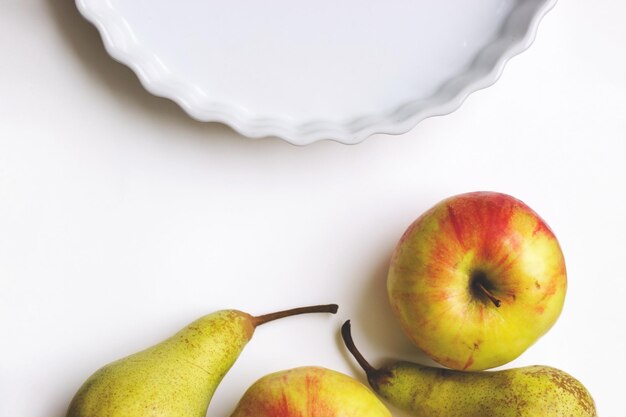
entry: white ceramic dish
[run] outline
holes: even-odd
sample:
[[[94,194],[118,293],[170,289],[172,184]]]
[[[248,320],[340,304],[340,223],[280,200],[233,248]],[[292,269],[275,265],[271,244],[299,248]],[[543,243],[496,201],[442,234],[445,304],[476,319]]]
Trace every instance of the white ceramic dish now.
[[[557,0],[395,0],[382,2],[369,0],[317,1],[272,0],[268,2],[246,0],[172,1],[160,0],[77,0],[78,9],[99,29],[109,54],[135,70],[144,87],[154,94],[172,99],[197,120],[223,122],[248,137],[277,136],[296,144],[307,144],[324,138],[350,144],[356,143],[375,133],[399,134],[408,131],[424,118],[448,113],[456,109],[470,93],[495,83],[508,59],[526,49],[532,42],[540,19]]]

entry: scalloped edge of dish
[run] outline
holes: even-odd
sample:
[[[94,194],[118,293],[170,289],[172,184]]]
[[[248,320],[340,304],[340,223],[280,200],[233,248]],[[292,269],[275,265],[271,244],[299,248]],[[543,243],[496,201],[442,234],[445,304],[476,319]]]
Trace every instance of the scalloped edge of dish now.
[[[487,45],[475,58],[467,70],[452,78],[440,87],[437,92],[428,98],[405,103],[386,114],[364,116],[342,124],[323,121],[308,122],[294,126],[279,119],[261,119],[249,118],[244,110],[218,103],[203,103],[204,93],[192,85],[175,79],[155,55],[143,49],[124,18],[117,13],[109,0],[94,2],[90,0],[75,0],[80,13],[98,29],[107,52],[115,59],[133,70],[144,87],[154,95],[167,98],[177,103],[191,117],[202,122],[219,122],[227,125],[239,133],[250,138],[278,137],[294,145],[305,145],[322,140],[330,140],[346,144],[356,144],[375,134],[385,134],[396,135],[406,133],[426,118],[448,114],[458,109],[470,94],[494,84],[499,78],[507,62],[513,57],[526,50],[534,41],[540,21],[556,4],[558,0],[535,0],[522,2],[512,10],[494,42]]]

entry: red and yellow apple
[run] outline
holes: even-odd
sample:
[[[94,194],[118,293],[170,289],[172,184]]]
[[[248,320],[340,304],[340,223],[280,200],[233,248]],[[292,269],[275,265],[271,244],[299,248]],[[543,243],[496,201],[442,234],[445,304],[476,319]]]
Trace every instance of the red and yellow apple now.
[[[254,383],[246,392],[241,399],[231,417],[329,417],[340,416],[363,417],[391,417],[391,413],[372,391],[355,379],[346,375],[326,368],[311,366],[307,366],[269,374],[263,377]]]
[[[405,232],[393,253],[387,280],[388,295],[393,310],[407,336],[422,350],[441,365],[458,370],[482,370],[502,365],[516,358],[551,328],[561,313],[567,286],[565,262],[560,246],[553,232],[536,213],[520,200],[505,194],[490,192],[475,192],[455,196],[440,202],[415,220]]]

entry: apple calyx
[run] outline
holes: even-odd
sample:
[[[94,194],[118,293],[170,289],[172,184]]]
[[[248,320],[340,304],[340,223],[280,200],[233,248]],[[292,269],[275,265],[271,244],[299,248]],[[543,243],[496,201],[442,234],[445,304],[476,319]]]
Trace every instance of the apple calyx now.
[[[354,343],[351,333],[351,324],[349,319],[341,326],[341,333],[344,343],[349,351],[354,357],[357,362],[365,372],[371,386],[376,389],[383,380],[392,376],[390,371],[374,368],[362,355]]]
[[[476,271],[472,273],[471,282],[471,288],[474,294],[482,298],[486,297],[488,299],[497,307],[501,307],[501,302],[491,291],[488,287],[490,286],[487,277],[486,273],[482,271]]]
[[[264,324],[268,322],[283,318],[302,314],[317,313],[328,313],[335,314],[338,310],[338,304],[328,304],[326,305],[319,305],[303,307],[286,310],[253,317],[253,323],[254,327]]]

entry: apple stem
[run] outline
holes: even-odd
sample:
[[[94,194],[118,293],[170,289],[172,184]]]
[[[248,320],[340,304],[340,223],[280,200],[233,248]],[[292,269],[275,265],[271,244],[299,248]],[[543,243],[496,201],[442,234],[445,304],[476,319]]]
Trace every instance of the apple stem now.
[[[302,314],[317,313],[330,313],[335,314],[338,310],[338,304],[328,304],[326,305],[318,305],[291,309],[267,314],[259,316],[253,317],[253,323],[254,327],[264,324],[268,322],[283,318]]]
[[[346,346],[349,351],[354,357],[358,363],[363,369],[370,380],[379,373],[379,370],[375,368],[367,361],[356,347],[351,334],[351,324],[349,319],[343,325],[341,329],[341,334],[344,342]]]
[[[493,303],[496,307],[500,307],[501,303],[501,301],[497,298],[480,282],[479,283],[478,281],[477,286]]]

